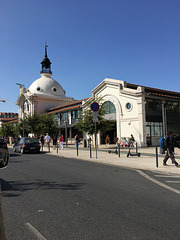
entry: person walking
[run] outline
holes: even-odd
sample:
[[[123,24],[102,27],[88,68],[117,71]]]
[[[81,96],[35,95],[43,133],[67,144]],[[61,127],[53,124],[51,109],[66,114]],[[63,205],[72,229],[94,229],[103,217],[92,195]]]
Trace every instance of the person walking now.
[[[107,135],[105,139],[106,147],[109,147],[110,141],[109,135]]]
[[[131,136],[129,140],[130,146],[130,147],[134,147],[135,138],[134,137],[132,133]]]
[[[179,164],[176,162],[174,154],[174,147],[179,147],[179,146],[175,139],[173,135],[173,133],[174,132],[170,131],[169,130],[168,135],[165,139],[164,144],[165,145],[166,153],[165,157],[163,161],[163,165],[166,166],[168,165],[166,164],[168,159],[170,158],[172,160],[172,164],[175,164],[176,167],[179,167]]]
[[[47,132],[45,137],[44,137],[47,147],[48,150],[50,150],[50,137]]]
[[[62,149],[63,151],[63,135],[60,135],[59,140],[59,149],[61,150]]]
[[[57,141],[57,136],[55,134],[53,137],[53,149],[55,150],[56,149]]]
[[[75,145],[77,151],[79,145],[80,139],[78,134],[76,134],[75,137]]]
[[[41,147],[43,151],[44,141],[44,136],[42,134],[40,138],[41,146]]]
[[[9,143],[11,147],[12,145],[12,137],[10,135],[9,139]]]

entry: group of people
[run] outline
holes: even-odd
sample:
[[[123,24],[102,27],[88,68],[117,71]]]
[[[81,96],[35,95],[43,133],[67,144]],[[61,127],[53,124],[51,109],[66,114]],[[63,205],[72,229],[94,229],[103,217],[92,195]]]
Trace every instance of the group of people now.
[[[133,147],[134,145],[135,139],[133,135],[131,133],[131,136],[129,140],[130,147]],[[107,135],[105,139],[106,147],[109,147],[110,142],[111,143],[109,135]],[[118,138],[116,138],[116,142],[115,140],[116,145],[121,144],[121,140]]]
[[[59,137],[59,139],[55,134],[52,138],[53,142],[53,149],[55,150],[57,146],[57,145],[59,141],[59,150],[63,150],[64,147],[63,146],[64,139],[62,133]],[[51,138],[47,132],[46,135],[46,136],[41,135],[39,140],[40,140],[42,147],[46,144],[48,150],[50,146],[50,144]],[[77,149],[79,145],[80,139],[78,134],[76,134],[74,140],[75,138],[75,145],[76,149]]]
[[[43,147],[45,143],[46,145],[49,150],[51,138],[47,132],[46,135],[46,136],[41,135],[40,140],[42,147]],[[63,144],[64,138],[63,140],[63,135],[60,135],[59,138],[59,148],[60,150],[63,149]],[[52,139],[53,141],[53,149],[56,149],[57,144],[58,140],[58,137],[54,135]]]

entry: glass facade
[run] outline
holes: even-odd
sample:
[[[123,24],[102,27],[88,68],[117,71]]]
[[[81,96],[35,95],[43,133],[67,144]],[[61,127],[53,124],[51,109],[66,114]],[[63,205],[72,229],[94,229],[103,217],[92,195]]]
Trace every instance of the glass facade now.
[[[68,124],[69,122],[69,112],[63,112],[65,113],[60,113],[60,125],[64,124],[66,120]]]
[[[147,143],[148,145],[152,145],[156,138],[156,143],[159,138],[159,137],[163,136],[164,131],[166,135],[168,133],[167,132],[171,130],[175,135],[179,136],[180,134],[180,123],[179,125],[180,119],[180,103],[177,101],[172,101],[157,99],[150,98],[146,98],[146,103],[145,107],[146,111],[146,133]],[[163,119],[164,121],[164,127],[163,124]]]
[[[71,113],[71,122],[72,124],[76,122],[78,118],[79,119],[80,118],[82,111],[83,110],[73,110]]]
[[[108,101],[104,103],[102,107],[106,112],[106,114],[109,114],[116,113],[116,109],[114,105],[111,101]]]
[[[146,98],[146,106],[145,104],[146,112],[146,122],[162,122],[162,102],[161,100]]]
[[[167,131],[173,131],[175,135],[180,135],[180,104],[177,102],[167,101],[165,104],[165,116],[167,124]]]

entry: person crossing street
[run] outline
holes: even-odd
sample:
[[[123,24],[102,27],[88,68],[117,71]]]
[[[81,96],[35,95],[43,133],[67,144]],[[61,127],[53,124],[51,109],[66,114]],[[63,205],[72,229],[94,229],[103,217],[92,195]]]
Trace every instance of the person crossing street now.
[[[164,143],[166,151],[166,153],[165,157],[163,161],[163,165],[166,166],[168,165],[166,164],[168,159],[170,158],[172,160],[172,164],[175,164],[176,167],[179,167],[179,164],[176,162],[174,154],[174,149],[175,147],[179,147],[179,146],[175,139],[173,135],[173,133],[171,130],[168,134],[168,135],[165,139]]]

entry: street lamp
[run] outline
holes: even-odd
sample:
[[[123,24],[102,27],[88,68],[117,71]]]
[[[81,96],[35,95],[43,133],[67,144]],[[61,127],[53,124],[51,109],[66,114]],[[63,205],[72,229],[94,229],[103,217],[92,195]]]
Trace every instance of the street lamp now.
[[[6,103],[5,102],[7,101],[5,100],[0,100],[0,102]]]
[[[68,144],[67,141],[68,143],[67,134],[67,129],[68,119],[66,119],[65,121],[64,119],[65,127],[65,135],[66,147],[66,149]]]

